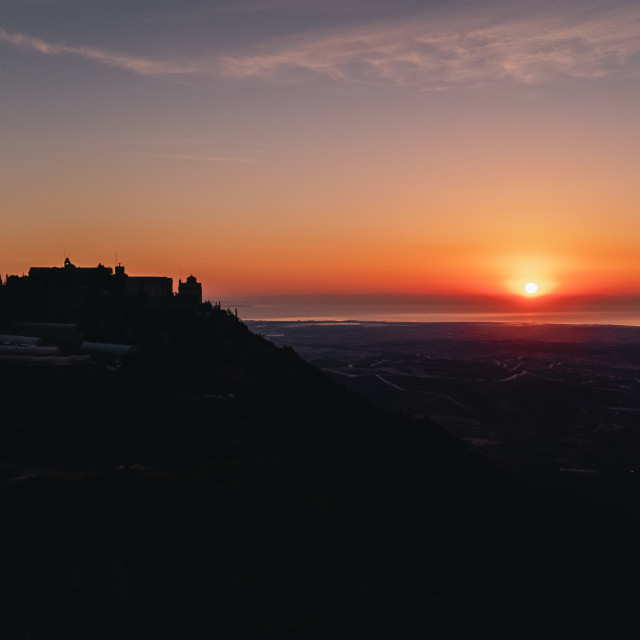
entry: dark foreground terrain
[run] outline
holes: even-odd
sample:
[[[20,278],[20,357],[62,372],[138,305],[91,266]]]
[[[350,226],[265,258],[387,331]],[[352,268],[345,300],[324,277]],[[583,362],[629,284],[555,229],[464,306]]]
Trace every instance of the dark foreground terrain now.
[[[561,482],[597,488],[607,485],[631,491],[640,490],[640,328],[616,326],[503,324],[497,323],[268,323],[249,324],[278,344],[292,345],[305,359],[380,406],[407,416],[426,416],[486,456],[531,477],[555,483]]]
[[[640,523],[634,498],[615,491],[592,497],[531,485],[485,461],[432,422],[399,417],[375,407],[287,349],[276,348],[223,310],[205,308],[199,313],[164,312],[140,307],[120,309],[112,318],[89,314],[80,324],[87,340],[138,345],[137,352],[119,359],[76,360],[65,366],[0,362],[1,429],[0,548],[3,576],[0,597],[0,638],[238,637],[269,638],[635,638],[640,621],[637,604],[640,593]]]

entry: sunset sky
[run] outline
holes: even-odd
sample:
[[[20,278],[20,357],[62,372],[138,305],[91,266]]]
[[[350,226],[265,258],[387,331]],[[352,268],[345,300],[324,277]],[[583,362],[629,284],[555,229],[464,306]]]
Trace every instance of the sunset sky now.
[[[541,294],[640,294],[640,6],[637,0],[495,1],[375,0],[0,0],[0,274],[27,272],[29,267],[59,265],[65,252],[78,265],[114,264],[116,254],[132,275],[198,276],[210,296],[295,293],[411,293],[499,295],[520,292],[528,281],[538,282]]]

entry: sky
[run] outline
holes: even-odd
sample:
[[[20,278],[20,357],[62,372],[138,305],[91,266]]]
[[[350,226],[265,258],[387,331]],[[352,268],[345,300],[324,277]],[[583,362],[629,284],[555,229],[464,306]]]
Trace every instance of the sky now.
[[[538,282],[540,295],[640,295],[640,9],[637,0],[527,0],[209,0],[0,0],[0,274],[22,274],[31,266],[58,266],[66,255],[79,266],[122,262],[131,275],[198,276],[208,296],[291,294],[349,294],[518,295],[528,281]]]

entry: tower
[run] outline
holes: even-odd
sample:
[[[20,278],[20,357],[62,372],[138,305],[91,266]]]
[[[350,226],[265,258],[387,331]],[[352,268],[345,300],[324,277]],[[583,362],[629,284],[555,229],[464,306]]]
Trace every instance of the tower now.
[[[189,275],[184,283],[179,279],[178,294],[185,301],[189,300],[197,304],[202,304],[202,286],[193,275]]]

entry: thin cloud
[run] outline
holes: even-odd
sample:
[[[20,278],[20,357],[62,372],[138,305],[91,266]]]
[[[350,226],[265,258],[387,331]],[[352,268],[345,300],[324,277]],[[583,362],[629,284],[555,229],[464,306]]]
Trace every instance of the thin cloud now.
[[[239,145],[229,144],[222,144],[218,141],[212,141],[204,139],[176,138],[158,138],[156,139],[131,139],[120,142],[124,144],[142,148],[142,150],[132,153],[137,157],[142,157],[169,160],[243,164],[241,163],[257,163],[262,161],[262,150],[239,148]],[[209,149],[201,149],[204,145]]]
[[[636,76],[640,49],[640,19],[636,10],[628,10],[559,25],[550,19],[535,18],[485,26],[450,24],[429,21],[428,16],[401,23],[375,25],[311,38],[282,41],[249,55],[220,58],[221,73],[232,78],[264,78],[283,77],[304,71],[338,80],[386,82],[443,88],[464,84],[485,84],[505,79],[528,83],[544,81],[555,75],[588,78],[599,78],[614,73],[629,72]]]
[[[176,154],[135,154],[139,157],[156,158],[166,160],[191,161],[240,164],[249,163],[256,163],[261,161],[261,159],[257,157],[236,156],[214,155],[198,155]]]
[[[0,42],[5,42],[23,50],[34,51],[50,56],[70,55],[79,57],[105,65],[124,69],[142,75],[154,75],[194,73],[198,70],[186,63],[172,63],[114,53],[95,48],[83,46],[73,46],[57,43],[50,43],[35,37],[19,33],[10,33],[0,27]]]
[[[539,83],[558,76],[595,79],[623,73],[637,78],[640,65],[640,12],[632,6],[616,9],[557,14],[548,9],[542,14],[517,20],[467,15],[450,19],[428,12],[392,23],[386,21],[363,27],[351,27],[338,31],[300,35],[270,42],[238,55],[200,55],[187,60],[162,60],[124,55],[90,47],[52,43],[24,34],[7,32],[0,27],[0,40],[19,48],[51,56],[71,55],[143,75],[195,75],[236,79],[294,79],[310,74],[344,82],[382,82],[441,90],[456,86],[480,86],[506,80],[530,84]]]

